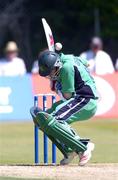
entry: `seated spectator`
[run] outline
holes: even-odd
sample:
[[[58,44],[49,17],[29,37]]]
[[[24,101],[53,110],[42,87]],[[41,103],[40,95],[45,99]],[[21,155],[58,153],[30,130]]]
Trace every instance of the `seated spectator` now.
[[[89,61],[89,65],[88,70],[89,68],[90,72],[95,73],[99,75],[103,75],[109,73],[113,73],[114,71],[114,69],[112,61],[110,57],[106,52],[102,50],[103,46],[102,40],[98,37],[93,37],[90,44],[90,50],[87,51],[82,53],[81,55],[80,53],[80,57],[81,57],[88,60]]]
[[[24,75],[26,73],[26,69],[23,59],[19,58],[18,55],[18,51],[19,51],[17,46],[15,42],[11,41],[7,43],[5,50],[5,57],[1,59],[0,60],[0,76],[11,76]]]

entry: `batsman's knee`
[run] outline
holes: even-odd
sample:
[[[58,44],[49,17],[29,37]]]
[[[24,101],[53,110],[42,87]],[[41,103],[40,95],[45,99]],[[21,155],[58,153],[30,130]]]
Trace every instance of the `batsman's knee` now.
[[[41,130],[43,130],[47,127],[48,123],[54,120],[55,120],[51,115],[47,113],[42,111],[41,109],[36,107],[32,107],[30,110],[30,112],[32,116],[34,123],[39,127],[40,127]]]
[[[41,112],[37,113],[37,120],[41,130],[43,131],[47,131],[48,127],[49,129],[50,124],[52,124],[55,120],[55,118],[51,115],[45,112]]]
[[[37,119],[37,115],[39,112],[43,112],[41,111],[43,110],[37,107],[33,107],[30,109],[30,113],[32,117],[35,124],[39,127]]]

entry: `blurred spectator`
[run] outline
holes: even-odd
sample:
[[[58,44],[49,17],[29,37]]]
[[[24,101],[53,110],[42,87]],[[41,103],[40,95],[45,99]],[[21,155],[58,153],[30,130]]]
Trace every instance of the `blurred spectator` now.
[[[34,62],[32,66],[31,72],[34,74],[37,74],[39,71],[38,60],[34,61]]]
[[[90,72],[93,72],[97,74],[102,75],[109,73],[113,73],[114,71],[114,69],[112,61],[110,57],[106,52],[102,50],[103,46],[102,40],[98,37],[93,37],[90,44],[90,50],[87,51],[82,53],[81,55],[80,53],[80,57],[81,57],[88,60],[89,61],[89,65],[88,70],[89,68]]]
[[[118,58],[117,58],[115,66],[116,71],[118,71]]]
[[[12,41],[11,41],[7,43],[5,50],[5,57],[1,59],[0,60],[0,76],[11,76],[24,75],[26,73],[26,69],[23,59],[19,58],[18,55],[18,51],[19,51],[16,43]]]
[[[31,71],[31,73],[36,74],[38,73],[39,75],[39,67],[38,60],[35,60],[33,63]],[[43,48],[38,54],[39,57],[40,53],[40,52],[49,50],[47,48]]]

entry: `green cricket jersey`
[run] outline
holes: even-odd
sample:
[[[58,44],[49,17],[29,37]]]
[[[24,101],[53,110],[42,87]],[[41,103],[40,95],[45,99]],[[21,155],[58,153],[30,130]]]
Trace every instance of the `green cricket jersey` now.
[[[62,88],[61,92],[63,93],[67,93],[72,92],[70,93],[76,94],[82,97],[88,97],[92,98],[97,99],[98,97],[97,93],[94,79],[92,78],[87,69],[86,66],[88,63],[87,61],[79,57],[78,57],[71,55],[65,55],[61,53],[60,55],[61,61],[63,65],[61,69],[60,68],[59,80],[61,84]]]

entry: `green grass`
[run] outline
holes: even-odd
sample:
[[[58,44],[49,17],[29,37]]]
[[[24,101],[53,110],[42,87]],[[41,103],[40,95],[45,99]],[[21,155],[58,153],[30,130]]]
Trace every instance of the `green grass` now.
[[[36,178],[29,178],[31,179],[27,178],[23,178],[19,177],[20,178],[14,177],[2,177],[4,176],[0,177],[0,180],[36,180]],[[47,179],[43,179],[45,178],[41,179],[40,177],[40,180],[49,180]]]
[[[0,123],[0,164],[17,164],[21,163],[25,164],[29,164],[34,162],[34,130],[33,123],[23,122],[25,123]],[[109,163],[116,162],[118,163],[118,155],[117,157],[118,149],[118,120],[116,119],[108,120],[104,119],[98,120],[95,119],[87,121],[79,122],[73,124],[74,129],[81,135],[81,137],[91,138],[92,140],[95,144],[96,145],[91,162],[99,163],[103,163],[105,162]],[[39,134],[39,135],[41,139],[40,142],[40,157],[42,163],[43,161],[43,150],[42,137],[42,133]],[[57,155],[57,162],[59,162],[62,157],[61,153],[58,150]],[[51,162],[51,143],[49,143],[49,162]]]
[[[0,177],[0,180],[17,180],[20,178],[9,177]],[[25,179],[21,179],[21,178],[19,179],[23,180]]]

